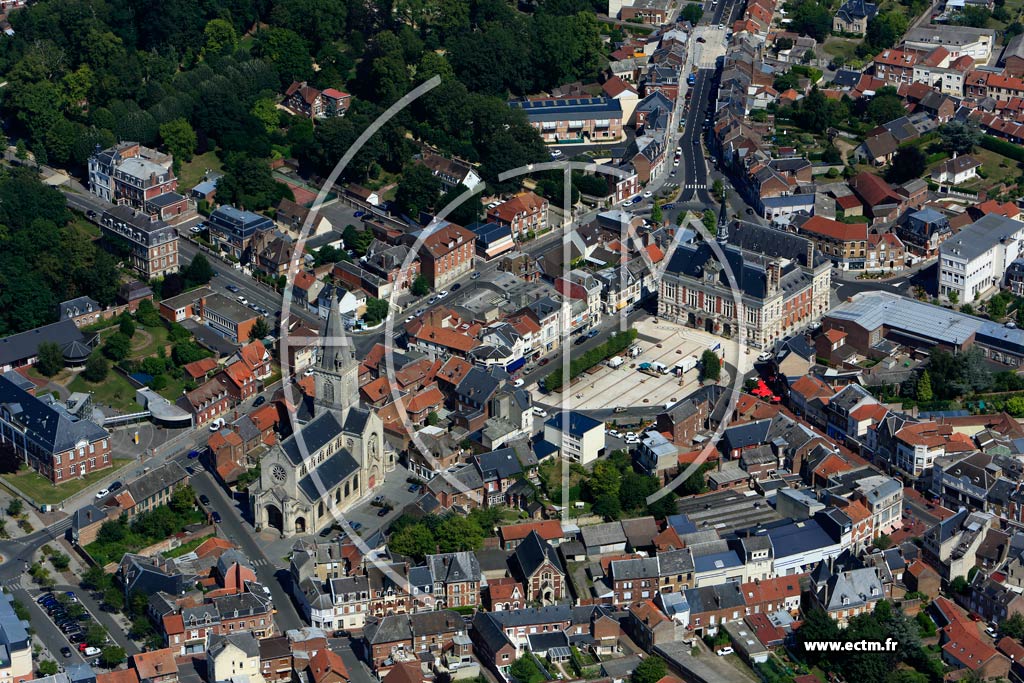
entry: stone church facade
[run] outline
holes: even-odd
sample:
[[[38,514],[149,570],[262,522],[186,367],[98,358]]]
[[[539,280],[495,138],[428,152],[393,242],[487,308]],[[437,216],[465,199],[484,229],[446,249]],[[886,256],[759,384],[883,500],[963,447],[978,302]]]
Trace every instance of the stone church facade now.
[[[313,418],[296,426],[296,432],[270,450],[261,460],[261,478],[250,496],[256,530],[275,529],[282,537],[315,533],[334,524],[338,515],[369,494],[395,466],[395,453],[384,445],[383,424],[375,412],[359,405],[359,364],[349,349],[342,343],[345,337],[336,302],[328,316],[321,358],[314,369],[315,393],[313,400]]]

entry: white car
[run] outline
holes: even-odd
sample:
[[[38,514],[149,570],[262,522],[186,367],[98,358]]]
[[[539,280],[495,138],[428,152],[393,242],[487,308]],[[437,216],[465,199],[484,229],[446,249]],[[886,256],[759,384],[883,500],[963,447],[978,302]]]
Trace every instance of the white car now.
[[[633,205],[633,201],[630,199],[625,201],[624,201],[622,205],[624,207],[628,207]]]
[[[994,639],[999,635],[997,629],[992,626],[988,626],[985,631],[987,635]]]
[[[438,299],[442,299],[448,296],[449,292],[446,290],[442,290],[438,292],[437,293],[437,297]]]
[[[534,406],[533,411],[535,415],[542,418],[546,418],[548,415],[547,411],[542,408],[538,406]]]
[[[677,158],[675,161],[674,159],[673,165],[674,167],[678,167],[680,164],[679,160]]]
[[[89,657],[101,654],[101,649],[94,647],[87,647],[83,652],[84,655]]]
[[[758,355],[757,360],[760,362],[766,362],[772,359],[772,355],[770,352],[766,351]]]
[[[612,429],[607,431],[608,435],[616,438],[620,438],[620,432],[616,429]]]
[[[95,498],[98,500],[103,498],[107,496],[109,494],[109,490],[105,488],[103,488],[95,494]]]
[[[726,646],[716,651],[718,656],[725,656],[734,653],[734,649],[730,646]]]
[[[563,154],[561,150],[556,149],[552,151],[551,150],[550,156],[554,159],[560,158]]]
[[[725,28],[724,24],[719,24],[718,27],[719,30],[724,30]]]
[[[249,303],[246,297],[240,295],[240,296],[237,297],[238,302],[242,304],[243,305],[248,305]]]
[[[643,193],[643,197],[645,198],[649,198],[653,196],[653,192],[649,190]]]
[[[513,386],[516,387],[522,387],[525,383],[524,379],[522,378],[518,378],[514,381]]]

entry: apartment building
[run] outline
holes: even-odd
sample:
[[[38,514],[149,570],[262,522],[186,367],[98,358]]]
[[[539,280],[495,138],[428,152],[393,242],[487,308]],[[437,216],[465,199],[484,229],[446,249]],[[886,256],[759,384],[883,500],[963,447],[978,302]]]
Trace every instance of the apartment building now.
[[[89,190],[93,194],[113,204],[124,204],[166,220],[185,214],[191,215],[195,207],[189,199],[176,192],[178,181],[172,170],[173,160],[171,156],[143,146],[136,142],[124,142],[94,154],[88,160]]]
[[[528,121],[546,143],[589,142],[610,142],[622,139],[623,114],[620,100],[604,97],[570,97],[566,98],[541,98],[509,101],[509,106],[524,112]]]
[[[895,49],[885,49],[873,58],[874,76],[889,85],[898,86],[899,84],[912,82],[914,66],[920,61],[919,53]]]
[[[998,214],[988,214],[944,242],[939,249],[938,287],[940,295],[949,301],[951,294],[955,294],[959,302],[966,303],[985,298],[995,293],[1003,282],[1007,270],[1012,262],[1021,255],[1021,241],[1024,236],[1024,223]]]
[[[604,423],[578,412],[570,412],[566,420],[563,413],[559,411],[544,423],[544,442],[551,445],[560,453],[560,457],[585,465],[593,463],[604,449],[605,441]]]
[[[499,225],[509,227],[512,233],[513,239],[524,238],[528,233],[539,234],[547,230],[549,201],[532,192],[522,192],[488,210],[487,215],[488,219]]]
[[[258,235],[274,230],[274,223],[270,218],[227,205],[219,207],[212,212],[207,222],[211,241],[215,246],[224,250],[243,263],[247,263],[255,260],[253,241]]]
[[[163,221],[125,205],[119,205],[106,210],[101,217],[100,226],[105,235],[115,240],[121,240],[128,245],[128,253],[127,262],[142,278],[147,280],[178,272],[180,268],[177,233],[172,226]]]
[[[438,290],[473,270],[474,264],[476,235],[472,231],[453,223],[446,223],[436,227],[424,238],[419,247],[420,271],[430,282],[432,287]]]
[[[965,26],[941,25],[933,23],[929,23],[909,29],[904,37],[903,46],[909,50],[929,51],[942,46],[948,53],[948,61],[954,61],[965,55],[982,64],[989,61],[996,43],[996,31],[992,29],[980,28]]]

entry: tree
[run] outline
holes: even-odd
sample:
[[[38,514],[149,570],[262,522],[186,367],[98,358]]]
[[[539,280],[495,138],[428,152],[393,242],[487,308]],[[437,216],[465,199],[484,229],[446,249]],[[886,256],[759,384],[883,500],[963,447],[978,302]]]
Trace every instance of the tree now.
[[[389,540],[389,547],[396,552],[414,559],[416,561],[422,561],[425,556],[434,553],[436,548],[436,542],[433,535],[424,524],[413,524],[393,533]]]
[[[94,351],[87,359],[82,375],[85,380],[94,384],[100,383],[106,380],[110,368],[109,363],[100,351]]]
[[[389,312],[389,305],[387,300],[370,297],[367,300],[365,312],[363,316],[363,322],[368,326],[374,326],[386,319]]]
[[[614,464],[606,460],[602,460],[595,463],[592,473],[588,480],[588,487],[592,495],[595,500],[606,495],[618,499],[620,488],[622,474]]]
[[[274,101],[269,98],[261,98],[254,103],[252,110],[253,116],[261,122],[268,133],[272,133],[279,128],[280,120],[280,114]]]
[[[359,256],[365,255],[367,249],[369,245],[373,240],[373,233],[368,230],[358,230],[354,225],[347,225],[343,232],[343,241],[346,247]]]
[[[970,589],[967,579],[963,576],[957,576],[950,582],[949,587],[950,591],[955,594],[964,595],[968,593]]]
[[[87,644],[92,647],[101,647],[107,643],[107,634],[105,628],[96,622],[92,622],[86,629],[85,638]]]
[[[985,7],[966,5],[958,13],[949,20],[951,24],[976,28],[985,28],[989,20],[992,16],[992,12]]]
[[[224,175],[218,180],[217,191],[217,198],[219,202],[236,204],[252,211],[259,211],[275,205],[283,198],[295,199],[291,191],[285,184],[276,181],[266,160],[255,157],[247,153],[235,153],[230,156],[224,168]]]
[[[975,146],[981,143],[983,135],[979,125],[972,118],[966,121],[956,120],[950,121],[941,126],[938,131],[944,148],[951,153],[964,154],[972,152]]]
[[[592,507],[593,513],[602,517],[609,522],[617,520],[622,516],[622,510],[620,501],[617,497],[610,495],[601,495],[594,503]]]
[[[890,11],[876,16],[869,20],[866,33],[865,45],[868,50],[882,50],[893,46],[906,30],[907,26],[907,20],[901,12]]]
[[[110,359],[116,362],[122,360],[128,356],[131,348],[131,343],[130,339],[121,333],[117,332],[110,336],[104,344],[102,348],[103,353]]]
[[[805,0],[799,4],[794,12],[792,25],[793,29],[802,34],[810,36],[820,42],[824,41],[831,29],[832,23],[832,18],[826,7],[812,0]]]
[[[706,209],[701,216],[701,220],[704,226],[711,235],[715,235],[717,230],[717,219],[713,210]]]
[[[701,354],[701,374],[702,380],[707,380],[716,382],[720,380],[721,362],[715,351],[708,349]]]
[[[637,665],[632,674],[631,679],[631,683],[656,683],[667,675],[667,666],[664,660],[660,657],[656,655],[648,655]]]
[[[951,290],[947,295],[948,300],[955,306],[959,300],[959,295],[957,291]]]
[[[139,304],[135,314],[137,321],[144,326],[149,327],[154,327],[159,325],[161,320],[159,313],[150,299],[143,299]]]
[[[170,508],[179,515],[184,515],[195,508],[195,491],[191,486],[187,485],[178,488],[173,492],[170,503]]]
[[[119,319],[118,329],[120,333],[130,339],[134,336],[136,329],[135,324],[130,315],[126,314],[122,314]]]
[[[648,514],[658,519],[666,519],[668,516],[677,514],[678,510],[675,493],[670,490],[666,495],[654,502],[649,504],[647,510]]]
[[[421,274],[416,277],[411,286],[411,293],[418,298],[426,295],[430,292],[430,287],[429,280],[423,275]]]
[[[123,611],[125,603],[123,591],[116,587],[112,586],[103,591],[103,602],[116,611]]]
[[[191,125],[183,117],[168,122],[160,126],[159,131],[160,137],[168,151],[174,156],[175,162],[187,162],[192,160],[197,144],[197,136]]]
[[[683,9],[680,14],[680,18],[685,21],[687,21],[694,25],[696,25],[704,13],[702,7],[699,3],[688,3]]]
[[[428,211],[434,208],[442,188],[440,180],[434,176],[428,167],[423,164],[409,164],[404,170],[395,193],[395,200],[399,211],[412,218],[417,219],[421,211]]]
[[[249,332],[249,341],[253,341],[265,338],[270,334],[270,330],[269,325],[263,316],[257,318]]]
[[[484,536],[483,531],[475,524],[465,517],[453,515],[446,518],[434,533],[442,552],[475,551],[481,546]]]
[[[885,550],[892,546],[892,541],[890,537],[886,534],[882,534],[874,540],[873,544],[876,548],[880,550]]]
[[[927,370],[924,370],[919,377],[916,388],[916,397],[918,401],[925,403],[931,402],[934,398],[930,376]]]
[[[122,647],[115,645],[110,645],[103,648],[100,656],[101,664],[110,670],[126,660],[126,652]]]
[[[312,53],[304,40],[293,31],[281,28],[267,28],[257,33],[252,52],[254,56],[264,59],[275,67],[279,75],[281,85],[296,81],[309,80],[313,75]]]
[[[49,556],[50,564],[58,571],[63,571],[67,570],[70,564],[70,558],[65,553],[57,552]]]
[[[538,668],[536,664],[530,656],[524,656],[515,660],[511,666],[509,672],[515,680],[521,683],[541,683],[546,680],[544,675]]]
[[[874,96],[867,105],[866,114],[869,120],[880,125],[905,115],[906,111],[899,97],[894,94],[882,94]]]
[[[1010,299],[1009,295],[1005,295],[1001,292],[989,299],[987,306],[987,312],[990,318],[997,321],[1005,317],[1007,312],[1008,300]]]
[[[48,377],[54,376],[64,368],[64,359],[59,345],[53,342],[41,342],[38,348],[38,358],[36,366],[40,373]]]
[[[19,138],[17,141],[15,154],[16,158],[20,161],[24,161],[28,159],[28,151],[24,139]]]
[[[926,159],[922,151],[915,146],[903,147],[896,153],[891,166],[886,175],[886,179],[891,183],[900,184],[919,177],[923,174],[926,166]]]
[[[233,24],[224,19],[213,19],[205,26],[204,35],[206,41],[202,54],[206,58],[228,54],[232,53],[237,48],[238,36]]]
[[[38,673],[42,676],[52,676],[58,674],[58,666],[56,662],[52,660],[41,660],[38,665]]]
[[[23,501],[19,498],[12,498],[6,508],[6,514],[10,517],[17,517],[23,512]]]
[[[656,225],[660,225],[663,221],[663,215],[660,200],[656,200],[654,203],[651,214],[651,221]]]
[[[214,271],[206,256],[201,253],[197,253],[183,273],[187,286],[192,287],[197,285],[206,284],[210,282],[214,275]]]

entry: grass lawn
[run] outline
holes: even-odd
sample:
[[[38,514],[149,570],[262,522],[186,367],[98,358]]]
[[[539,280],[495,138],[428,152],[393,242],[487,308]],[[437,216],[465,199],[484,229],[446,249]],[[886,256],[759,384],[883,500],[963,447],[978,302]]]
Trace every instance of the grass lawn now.
[[[193,551],[206,541],[214,536],[211,534],[193,540],[187,543],[180,545],[179,547],[163,553],[164,557],[171,558],[179,557]]]
[[[95,384],[87,381],[79,375],[67,386],[70,391],[92,393],[94,401],[126,413],[137,412],[142,410],[141,406],[135,401],[135,389],[123,376],[111,370],[103,383]]]
[[[987,177],[983,179],[979,178],[962,186],[969,189],[979,189],[992,186],[1005,181],[1013,181],[1020,173],[1020,163],[989,150],[979,147],[971,154],[981,162],[983,171]]]
[[[167,374],[168,384],[162,389],[158,391],[159,394],[173,403],[182,395],[185,383],[184,379]]]
[[[34,500],[38,503],[57,503],[105,478],[133,461],[129,459],[114,459],[113,467],[94,472],[83,478],[72,479],[56,486],[48,479],[29,469],[25,469],[16,473],[1,475],[3,480]]]
[[[186,190],[190,190],[203,179],[207,170],[221,171],[223,165],[215,152],[210,151],[200,155],[194,156],[190,162],[182,163],[180,171],[178,175],[179,185]]]
[[[97,239],[101,236],[101,232],[99,226],[86,219],[86,218],[76,212],[72,214],[74,217],[69,226],[73,229],[83,238],[91,241]]]
[[[835,57],[842,57],[848,61],[855,57],[856,46],[862,41],[859,39],[849,38],[845,38],[834,36],[829,36],[823,46],[823,48],[826,53]]]
[[[150,356],[156,356],[158,348],[165,347],[168,343],[169,331],[161,325],[154,327],[139,327],[135,335],[132,340],[132,351],[129,357],[134,360],[140,360]]]

